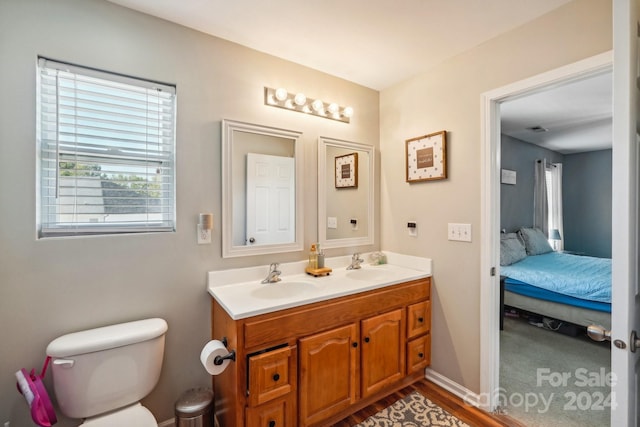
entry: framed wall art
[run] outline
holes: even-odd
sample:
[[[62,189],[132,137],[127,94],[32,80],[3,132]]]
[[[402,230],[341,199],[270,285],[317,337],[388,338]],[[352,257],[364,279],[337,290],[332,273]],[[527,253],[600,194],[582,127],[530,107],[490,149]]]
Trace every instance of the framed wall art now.
[[[446,131],[438,132],[406,140],[406,182],[410,183],[423,181],[440,180],[447,178],[446,139]]]
[[[358,153],[354,152],[349,154],[335,157],[335,188],[358,188]]]

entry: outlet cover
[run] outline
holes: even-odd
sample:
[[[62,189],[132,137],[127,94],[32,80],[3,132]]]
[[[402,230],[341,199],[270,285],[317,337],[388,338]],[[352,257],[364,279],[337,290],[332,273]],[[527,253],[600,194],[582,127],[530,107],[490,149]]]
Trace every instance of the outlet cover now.
[[[327,220],[327,228],[332,229],[337,229],[337,217],[328,217]]]

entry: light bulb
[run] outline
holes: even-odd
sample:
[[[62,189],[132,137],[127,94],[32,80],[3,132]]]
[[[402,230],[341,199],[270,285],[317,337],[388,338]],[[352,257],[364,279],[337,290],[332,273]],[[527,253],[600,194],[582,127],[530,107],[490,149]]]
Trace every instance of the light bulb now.
[[[339,108],[338,104],[334,103],[330,103],[327,109],[332,114],[334,114],[338,112]]]
[[[301,106],[305,104],[306,102],[306,96],[302,93],[297,93],[295,96],[294,101],[296,105]]]
[[[275,92],[275,97],[277,100],[282,101],[286,100],[288,96],[288,92],[283,88],[278,88]]]
[[[318,113],[324,113],[324,104],[321,100],[317,99],[313,101],[312,106],[313,110],[317,112]]]
[[[287,99],[284,104],[285,107],[291,109],[295,108],[294,107],[293,103],[291,99]]]
[[[349,107],[345,107],[343,111],[343,115],[348,118],[351,118],[353,115],[354,111],[352,107],[348,106]]]

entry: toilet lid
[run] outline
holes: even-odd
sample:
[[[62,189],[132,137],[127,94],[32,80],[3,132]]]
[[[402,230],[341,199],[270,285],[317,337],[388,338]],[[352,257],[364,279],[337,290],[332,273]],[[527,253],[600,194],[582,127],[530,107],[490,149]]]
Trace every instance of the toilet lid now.
[[[86,419],[84,423],[81,424],[81,427],[102,427],[125,426],[148,427],[157,427],[158,425],[156,420],[152,414],[148,409],[138,403],[117,411],[102,415]]]

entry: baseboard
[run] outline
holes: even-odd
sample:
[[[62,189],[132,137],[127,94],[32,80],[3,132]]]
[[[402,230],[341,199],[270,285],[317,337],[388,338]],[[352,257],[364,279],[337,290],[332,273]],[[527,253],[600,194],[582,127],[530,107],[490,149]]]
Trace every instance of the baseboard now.
[[[158,427],[175,427],[175,419],[168,419],[170,420],[166,420],[158,424]]]
[[[467,404],[476,407],[480,407],[480,396],[472,391],[453,381],[441,374],[435,371],[431,368],[427,368],[425,371],[425,378],[437,385],[462,399]]]

